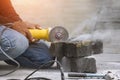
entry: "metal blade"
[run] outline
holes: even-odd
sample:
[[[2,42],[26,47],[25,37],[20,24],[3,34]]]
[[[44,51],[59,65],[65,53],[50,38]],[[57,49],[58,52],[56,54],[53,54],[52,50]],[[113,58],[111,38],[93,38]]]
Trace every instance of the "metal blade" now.
[[[60,26],[57,26],[55,27],[50,31],[49,38],[51,42],[65,41],[67,40],[69,36],[68,32],[65,28]]]

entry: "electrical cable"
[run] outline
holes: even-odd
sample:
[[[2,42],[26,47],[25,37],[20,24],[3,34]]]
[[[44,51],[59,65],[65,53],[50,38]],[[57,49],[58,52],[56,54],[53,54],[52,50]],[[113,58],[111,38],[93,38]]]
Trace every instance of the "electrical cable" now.
[[[19,68],[20,68],[20,66],[19,62],[14,59],[7,54],[1,47],[1,46],[0,44],[0,49],[1,51],[7,58],[11,60],[17,64],[17,67],[13,69],[13,70],[9,72],[4,74],[0,74],[0,78],[2,76],[4,76],[8,75],[14,72]],[[3,34],[6,29],[7,31],[7,27],[3,29],[0,34],[0,42],[1,44],[1,40],[2,34]]]
[[[40,69],[46,65],[51,63],[56,62],[59,66],[59,67],[61,74],[61,80],[65,80],[65,76],[64,75],[62,66],[59,61],[53,60],[50,61],[42,65],[37,69],[27,76],[24,80],[34,80],[32,79],[37,80],[43,79],[41,80],[51,80],[47,78],[42,78],[38,77],[39,79],[32,78],[28,78],[31,76]]]
[[[11,71],[7,73],[1,75],[0,73],[0,76],[5,76],[10,74],[14,72],[19,68],[20,68],[20,64],[14,59],[4,52],[4,51],[1,47],[0,45],[0,49],[4,55],[17,64],[17,67]]]

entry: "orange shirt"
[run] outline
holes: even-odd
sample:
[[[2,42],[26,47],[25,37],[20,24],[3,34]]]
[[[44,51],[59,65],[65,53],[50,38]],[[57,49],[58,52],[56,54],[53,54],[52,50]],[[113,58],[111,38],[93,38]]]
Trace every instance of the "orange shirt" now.
[[[20,20],[21,20],[21,19],[14,9],[10,0],[0,0],[0,24],[2,24],[14,22]]]

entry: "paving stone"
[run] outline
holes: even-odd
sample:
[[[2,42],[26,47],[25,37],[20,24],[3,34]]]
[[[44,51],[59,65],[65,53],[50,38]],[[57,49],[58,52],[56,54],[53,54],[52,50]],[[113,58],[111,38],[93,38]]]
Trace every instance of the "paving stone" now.
[[[53,56],[60,57],[60,56],[73,57],[79,57],[90,56],[91,54],[91,43],[87,42],[83,42],[79,41],[81,42],[64,42],[52,43],[50,49],[51,52]]]
[[[50,50],[50,51],[53,56],[59,57],[62,56],[60,57],[64,56],[64,42],[54,42],[56,43],[51,43]]]
[[[56,56],[58,61],[61,63],[62,63],[62,64],[64,71],[69,72],[84,72],[91,73],[95,73],[97,72],[96,65],[96,60],[93,58],[88,58],[85,56],[90,56],[94,54],[97,54],[102,53],[103,48],[103,44],[102,41],[98,40],[94,41],[87,41],[71,42],[62,42],[52,43],[50,49],[51,52],[53,56]]]
[[[103,42],[100,40],[95,40],[97,41],[93,41],[92,44],[92,54],[98,54],[103,53]]]
[[[93,58],[84,58],[86,57],[80,58],[72,58],[64,57],[62,60],[62,62],[63,68],[65,72],[79,72],[92,73],[96,73],[97,71],[96,64],[96,60]]]
[[[101,40],[98,40],[94,41],[84,41],[70,42],[60,42],[52,43],[50,49],[51,52],[53,56],[59,57],[63,57],[63,56],[75,58],[76,57],[81,57],[90,56],[94,54],[98,54],[103,52],[103,42]]]
[[[63,54],[67,57],[74,57],[72,58],[81,57],[90,56],[91,54],[91,43],[86,41],[87,42],[80,41],[78,42],[70,42],[65,44],[65,54]]]

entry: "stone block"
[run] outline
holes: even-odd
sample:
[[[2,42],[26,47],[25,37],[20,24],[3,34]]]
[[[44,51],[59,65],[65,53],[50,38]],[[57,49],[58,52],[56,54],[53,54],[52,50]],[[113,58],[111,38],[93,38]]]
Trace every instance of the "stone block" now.
[[[51,54],[54,56],[58,57],[62,56],[71,57],[81,57],[90,56],[92,51],[90,50],[92,50],[91,47],[91,42],[86,42],[80,41],[78,42],[62,42],[52,43],[50,49]]]
[[[95,73],[97,72],[96,65],[96,60],[93,58],[88,58],[85,56],[89,56],[93,54],[98,54],[102,52],[103,45],[102,41],[96,40],[98,41],[93,42],[87,41],[71,42],[60,42],[52,43],[50,49],[51,52],[53,56],[56,56],[58,61],[61,63],[65,72],[84,72],[91,73]]]
[[[65,50],[63,51],[65,51],[64,55],[67,57],[75,58],[80,57],[90,56],[91,54],[91,43],[87,41],[82,42],[84,41],[80,41],[78,42],[71,42],[65,43],[65,48],[64,46]]]
[[[58,57],[62,56],[60,57],[64,56],[64,44],[66,43],[62,42],[54,42],[56,43],[51,43],[50,49],[50,53],[54,56]]]
[[[93,58],[84,58],[86,57],[80,58],[72,58],[64,57],[62,60],[62,65],[65,72],[75,72],[88,73],[96,73],[97,71],[96,64],[96,60]]]
[[[100,40],[95,40],[97,41],[93,41],[91,45],[92,45],[92,54],[98,54],[103,53],[103,42]]]

